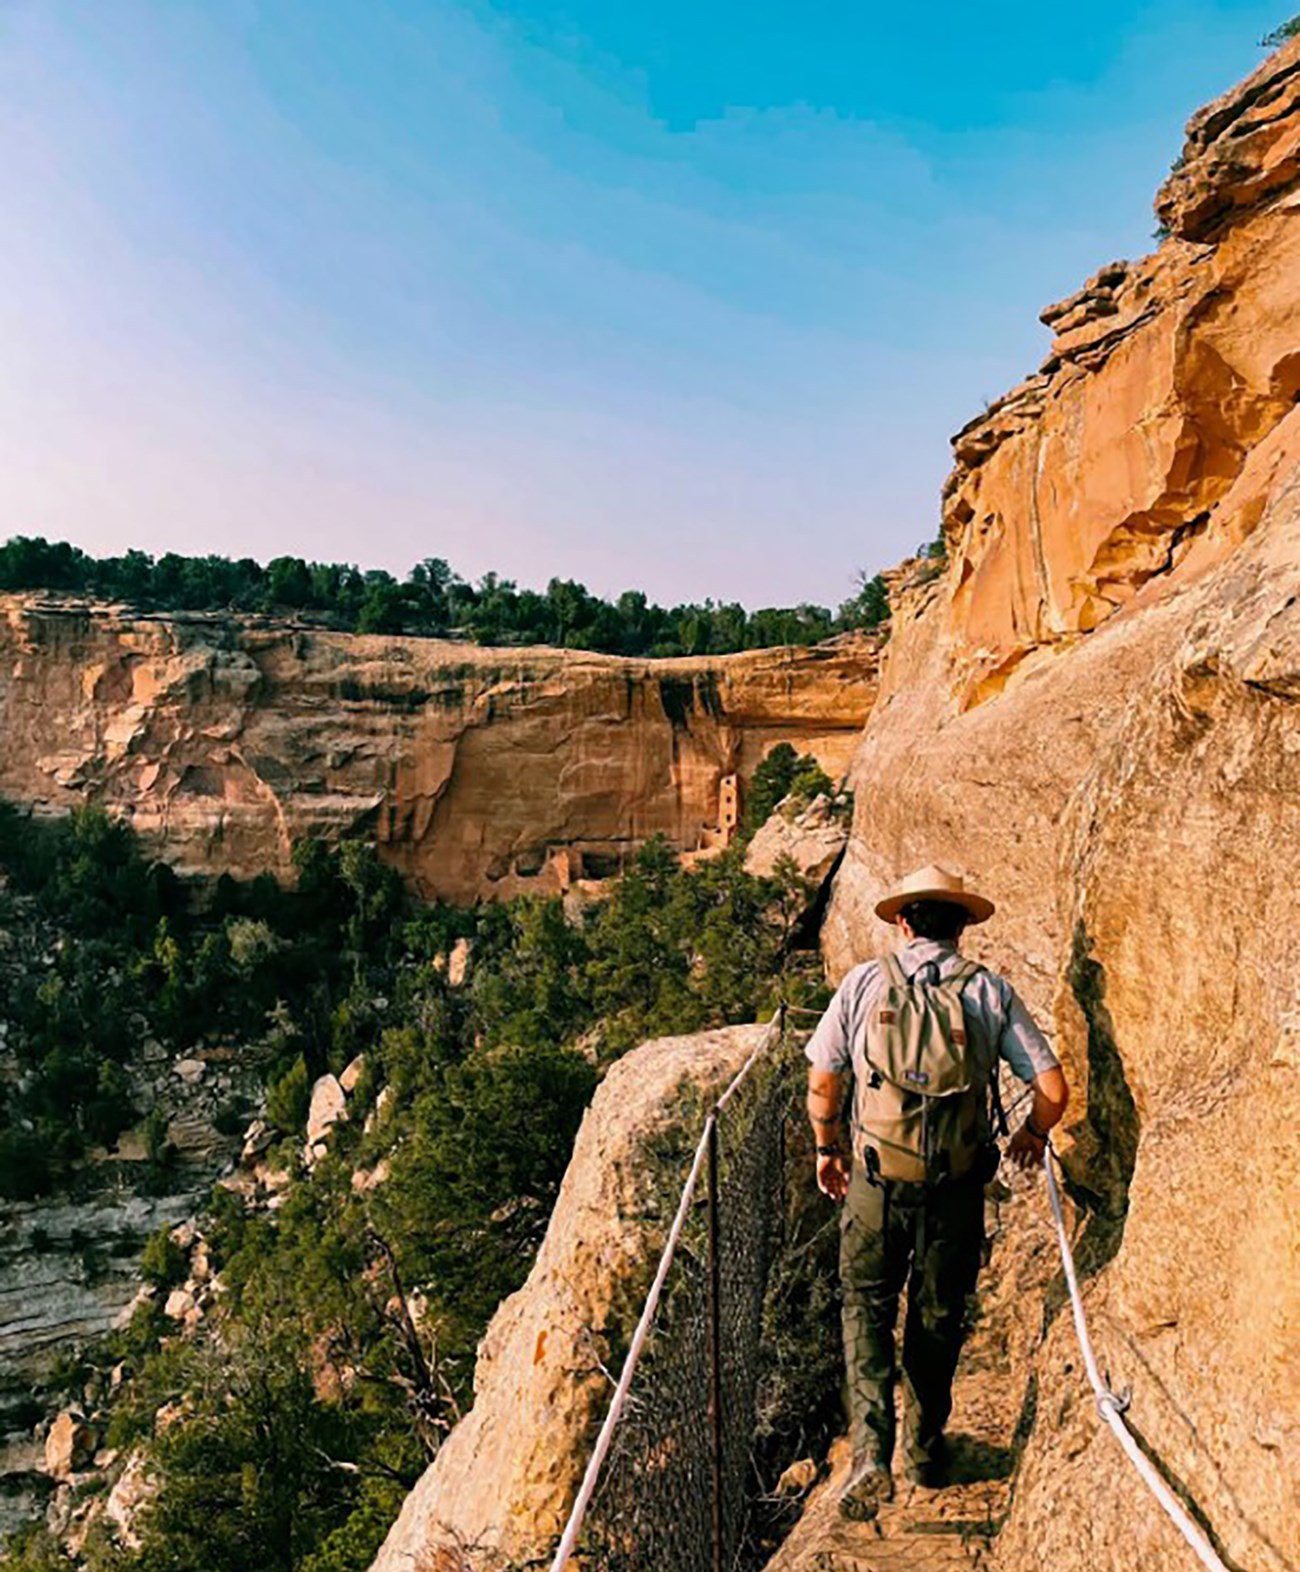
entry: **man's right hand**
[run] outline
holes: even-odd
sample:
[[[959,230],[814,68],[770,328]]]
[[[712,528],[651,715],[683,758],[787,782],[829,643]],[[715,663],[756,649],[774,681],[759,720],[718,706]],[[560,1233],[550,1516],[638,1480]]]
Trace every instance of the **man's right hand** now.
[[[850,1173],[850,1162],[848,1157],[842,1154],[818,1156],[816,1172],[818,1188],[833,1201],[838,1203],[844,1200],[848,1192]]]

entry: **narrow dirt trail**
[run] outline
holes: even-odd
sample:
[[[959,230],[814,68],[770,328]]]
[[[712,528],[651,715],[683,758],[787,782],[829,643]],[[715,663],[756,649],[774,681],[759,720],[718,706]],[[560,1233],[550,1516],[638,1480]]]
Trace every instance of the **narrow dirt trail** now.
[[[1058,1265],[1043,1178],[1036,1173],[997,1187],[1011,1194],[987,1214],[993,1254],[980,1279],[973,1312],[974,1322],[958,1371],[949,1436],[953,1454],[953,1483],[939,1491],[906,1484],[899,1471],[895,1498],[871,1524],[856,1524],[839,1518],[838,1501],[851,1458],[843,1438],[831,1448],[829,1476],[812,1491],[802,1516],[766,1572],[925,1572],[993,1566],[992,1547],[1010,1506],[1021,1430],[1035,1400],[1031,1373],[1033,1352],[1041,1340],[1045,1294]]]

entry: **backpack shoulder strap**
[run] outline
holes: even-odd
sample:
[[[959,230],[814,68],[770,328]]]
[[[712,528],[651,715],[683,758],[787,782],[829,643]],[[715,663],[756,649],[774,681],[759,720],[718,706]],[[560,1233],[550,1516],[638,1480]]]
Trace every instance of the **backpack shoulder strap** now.
[[[896,955],[892,953],[886,953],[880,959],[883,978],[887,985],[905,990],[910,986],[909,981],[901,966]]]
[[[986,969],[979,963],[962,957],[955,970],[941,980],[944,986],[956,987],[959,991],[965,987],[968,982]]]

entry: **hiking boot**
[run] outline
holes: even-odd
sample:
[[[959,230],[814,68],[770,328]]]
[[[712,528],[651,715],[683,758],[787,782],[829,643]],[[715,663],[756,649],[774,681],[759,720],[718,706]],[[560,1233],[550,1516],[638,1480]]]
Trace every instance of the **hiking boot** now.
[[[932,1489],[942,1488],[949,1482],[950,1460],[946,1440],[941,1433],[927,1448],[915,1447],[906,1449],[904,1471],[908,1483]]]
[[[875,1518],[882,1503],[892,1500],[894,1492],[893,1480],[888,1464],[878,1452],[869,1451],[855,1454],[848,1478],[839,1502],[839,1514],[850,1521],[865,1522]]]

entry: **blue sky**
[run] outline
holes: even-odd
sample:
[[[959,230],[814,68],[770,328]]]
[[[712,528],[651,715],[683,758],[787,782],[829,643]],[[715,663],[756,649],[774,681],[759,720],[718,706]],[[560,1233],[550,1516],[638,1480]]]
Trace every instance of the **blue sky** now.
[[[606,593],[637,586],[666,601],[710,595],[753,605],[842,599],[857,567],[875,571],[934,535],[951,431],[1041,360],[1048,338],[1036,314],[1108,260],[1151,248],[1151,196],[1179,147],[1186,115],[1258,63],[1258,38],[1286,15],[1286,5],[1219,2],[884,7],[819,0],[465,0],[0,0],[0,199],[6,219],[0,270],[0,532],[70,538],[88,549],[298,554],[394,568],[440,554],[472,578],[492,567],[533,585],[559,573]]]

